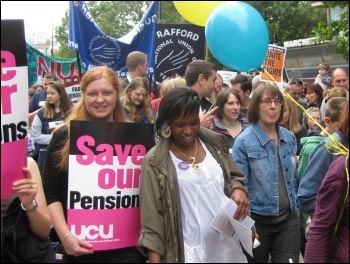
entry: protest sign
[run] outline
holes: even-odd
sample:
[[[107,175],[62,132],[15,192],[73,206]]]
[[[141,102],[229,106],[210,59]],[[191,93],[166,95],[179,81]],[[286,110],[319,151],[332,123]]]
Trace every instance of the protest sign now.
[[[24,30],[24,20],[1,20],[1,200],[14,193],[12,189],[12,183],[17,180],[25,178],[25,175],[22,169],[27,163],[28,141],[27,135],[28,117],[28,77],[26,53],[26,46]]]
[[[154,124],[148,124],[90,121],[71,121],[70,146],[67,215],[68,225],[71,232],[81,239],[87,241],[93,245],[93,250],[103,250],[129,247],[136,245],[140,232],[139,188],[141,173],[141,165],[143,158],[149,149],[154,146]]]
[[[268,49],[263,65],[264,71],[261,76],[261,80],[264,81],[271,81],[279,83],[283,83],[283,69],[287,48],[273,45],[269,45]]]

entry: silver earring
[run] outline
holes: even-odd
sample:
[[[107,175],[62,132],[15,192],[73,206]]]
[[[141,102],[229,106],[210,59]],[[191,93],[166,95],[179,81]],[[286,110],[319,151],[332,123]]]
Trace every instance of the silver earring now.
[[[165,128],[163,128],[161,133],[162,137],[167,138],[168,138],[172,135],[171,134],[170,126],[169,126]]]

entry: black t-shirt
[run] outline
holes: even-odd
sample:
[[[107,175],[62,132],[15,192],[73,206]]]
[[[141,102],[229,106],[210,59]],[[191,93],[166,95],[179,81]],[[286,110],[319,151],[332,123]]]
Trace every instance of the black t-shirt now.
[[[207,113],[209,109],[212,108],[213,104],[206,98],[204,96],[201,100],[201,107],[202,111],[206,110]]]

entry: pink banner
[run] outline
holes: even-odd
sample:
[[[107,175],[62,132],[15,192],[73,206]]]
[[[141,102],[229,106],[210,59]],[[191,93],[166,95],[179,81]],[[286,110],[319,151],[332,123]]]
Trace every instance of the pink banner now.
[[[14,181],[25,178],[25,174],[22,169],[27,163],[28,141],[27,137],[28,117],[28,75],[26,53],[26,45],[24,31],[24,20],[1,20],[1,117],[1,200],[13,194],[12,185]]]
[[[12,186],[12,182],[25,178],[25,173],[23,172],[21,164],[26,164],[27,158],[27,153],[26,151],[28,147],[28,141],[26,137],[25,139],[12,142],[8,143],[1,144],[1,200],[13,194]]]
[[[69,217],[68,222],[71,232],[81,239],[87,241],[93,245],[93,250],[104,250],[129,247],[136,245],[140,232],[140,211],[139,206],[135,208],[108,210],[68,210]],[[80,223],[76,225],[72,223]]]

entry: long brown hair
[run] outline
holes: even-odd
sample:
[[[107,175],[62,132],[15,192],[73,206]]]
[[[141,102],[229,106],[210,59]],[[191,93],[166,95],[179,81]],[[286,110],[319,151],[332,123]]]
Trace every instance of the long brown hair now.
[[[300,132],[300,131],[302,128],[299,122],[299,113],[298,106],[288,97],[283,95],[284,107],[288,107],[289,111],[290,111],[288,123],[287,125],[288,125],[287,129],[293,133],[295,135]],[[283,119],[283,115],[282,113],[282,117]]]
[[[66,92],[66,90],[64,84],[60,82],[56,81],[53,81],[49,83],[48,87],[52,88],[57,91],[60,96],[60,107],[59,105],[60,110],[60,114],[63,120],[65,118],[68,112],[73,106],[73,105]],[[55,111],[55,106],[51,104],[46,100],[44,108],[44,117],[47,118],[54,118],[56,114]]]
[[[104,78],[108,80],[111,83],[117,94],[116,105],[113,114],[113,121],[118,122],[125,122],[125,116],[119,98],[119,83],[115,72],[111,69],[105,66],[97,66],[88,70],[84,75],[81,82],[81,88],[82,96],[65,121],[64,125],[68,128],[68,135],[66,140],[62,149],[56,152],[58,161],[58,168],[61,170],[68,170],[68,160],[70,148],[70,124],[71,120],[94,120],[88,112],[86,106],[86,94],[87,86],[92,82]]]
[[[125,90],[124,95],[124,99],[123,106],[129,113],[128,119],[133,122],[143,122],[144,118],[145,114],[150,123],[154,123],[154,119],[153,117],[150,99],[148,85],[148,78],[146,77],[136,77],[129,83]],[[146,96],[144,100],[141,105],[137,106],[133,104],[130,98],[130,92],[137,89],[138,87],[142,87],[145,88],[146,92]]]

